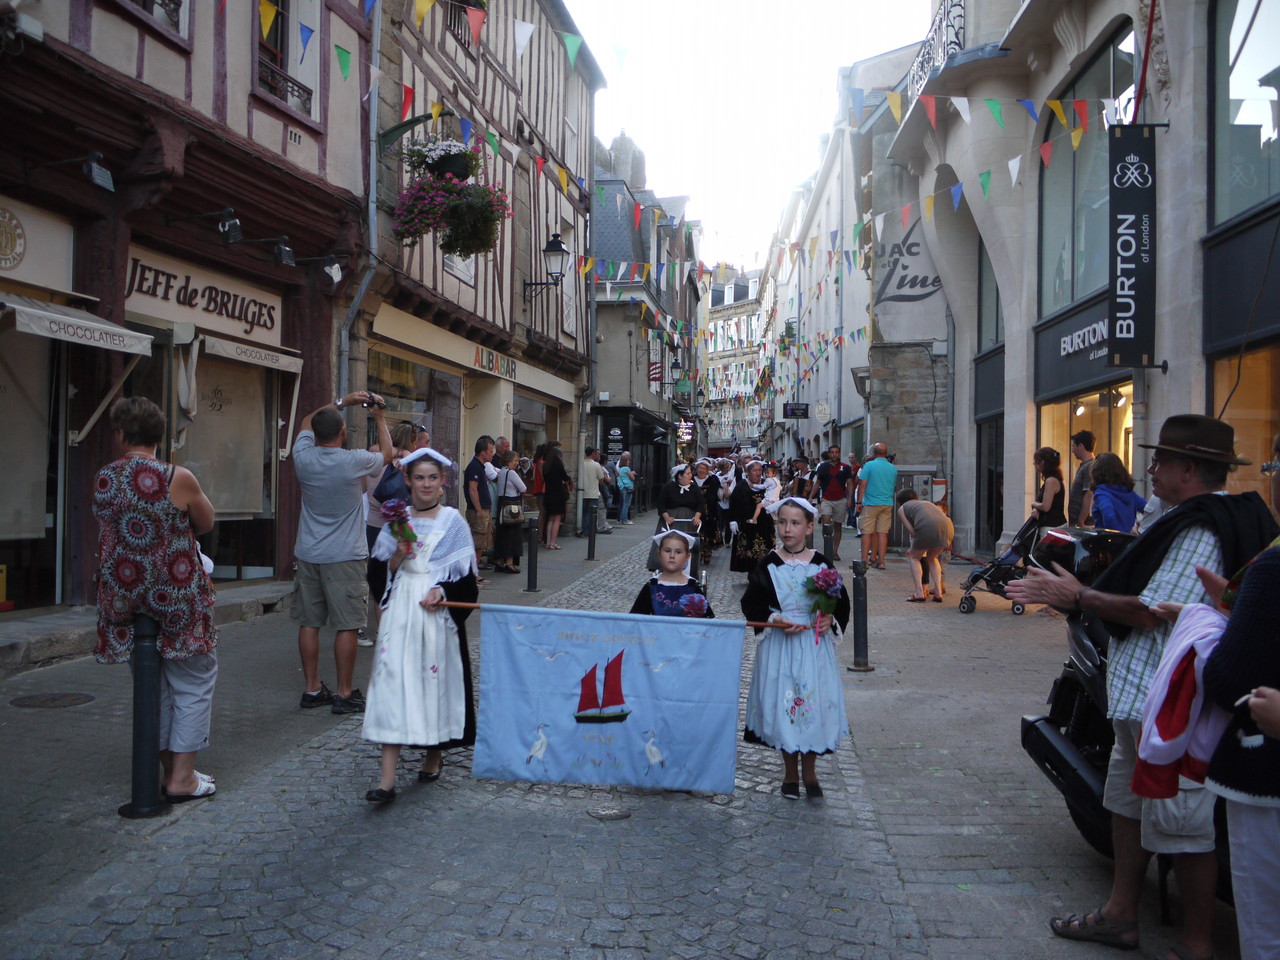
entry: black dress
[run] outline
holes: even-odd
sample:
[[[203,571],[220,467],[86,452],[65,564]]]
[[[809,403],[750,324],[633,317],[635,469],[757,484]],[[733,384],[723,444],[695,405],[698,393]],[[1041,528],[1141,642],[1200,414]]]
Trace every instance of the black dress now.
[[[565,515],[568,497],[568,484],[569,478],[561,459],[551,458],[544,463],[542,470],[545,489],[543,504],[548,516]]]
[[[514,563],[521,559],[522,553],[523,534],[525,529],[524,524],[506,524],[495,521],[493,555],[499,558],[507,558]],[[511,471],[505,467],[499,476],[497,492],[499,497],[523,497],[517,490],[516,485],[510,482],[509,477]]]
[[[731,572],[750,572],[755,570],[761,560],[773,549],[775,537],[773,517],[762,510],[756,522],[750,522],[757,505],[763,501],[765,487],[762,482],[757,490],[744,479],[736,483],[731,497],[729,513],[730,520],[738,524],[738,531],[734,539],[730,564]]]
[[[452,607],[447,610],[457,626],[465,697],[464,729],[462,736],[442,743],[412,745],[417,748],[446,750],[461,747],[474,746],[476,738],[476,717],[471,664],[466,633],[465,621],[471,613],[472,609]],[[479,596],[479,587],[475,574],[469,574],[456,581],[446,581],[439,585],[448,602],[476,603]]]
[[[720,482],[715,474],[711,474],[702,481],[694,480],[694,486],[701,491],[703,503],[701,511],[703,524],[700,533],[701,549],[704,563],[709,562],[711,551],[721,543],[719,523],[721,511],[718,505],[719,500]]]

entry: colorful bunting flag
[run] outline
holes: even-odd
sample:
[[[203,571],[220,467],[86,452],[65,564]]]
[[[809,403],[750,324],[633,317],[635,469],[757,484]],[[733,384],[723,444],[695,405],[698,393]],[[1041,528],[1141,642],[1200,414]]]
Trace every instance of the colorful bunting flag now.
[[[891,111],[897,124],[900,125],[902,120],[902,94],[897,92],[887,92],[886,95]]]
[[[275,20],[278,10],[275,5],[268,0],[259,0],[260,25],[263,39],[266,40]]]
[[[985,98],[984,101],[996,122],[1003,129],[1005,125],[1002,113],[1002,107],[999,101],[993,98]]]
[[[1051,109],[1063,127],[1069,129],[1069,125],[1064,112],[1061,101],[1056,99],[1045,100],[1045,105]]]
[[[491,130],[486,132],[485,137],[494,155],[497,156],[500,154],[500,138],[496,132]]]
[[[1088,101],[1084,99],[1075,99],[1073,102],[1073,109],[1080,122],[1081,126],[1086,133],[1088,129]]]
[[[922,104],[931,125],[935,130],[937,129],[936,108],[936,99],[934,95],[920,94],[918,99]]]
[[[420,31],[427,14],[436,0],[415,0],[415,23]]]
[[[443,104],[436,102],[432,102],[430,106],[430,110],[433,122],[438,121],[444,109]]]
[[[469,145],[471,141],[472,132],[473,128],[473,124],[471,120],[464,118],[459,118],[460,126],[460,138],[462,143]]]
[[[487,17],[487,11],[480,8],[468,6],[466,11],[471,31],[473,47],[478,49],[480,42],[480,35]]]
[[[412,109],[414,98],[414,91],[412,87],[402,83],[403,94],[402,99],[402,122],[408,119]]]
[[[339,66],[341,74],[344,80],[349,79],[351,52],[340,46],[335,44],[334,50]]]
[[[830,231],[830,245],[832,250],[836,250],[838,247],[839,229]]]
[[[1024,106],[1034,123],[1038,123],[1038,114],[1031,99],[1018,99],[1017,102]]]
[[[367,20],[369,19],[376,5],[376,0],[365,0],[364,5],[364,14]]]
[[[1011,179],[1011,185],[1016,186],[1021,160],[1021,155],[1012,158],[1008,163],[1008,166]]]
[[[634,204],[633,213],[634,229],[638,231],[640,228],[640,224],[642,213],[642,206],[641,202],[637,201]]]
[[[516,57],[518,61],[523,55],[535,30],[535,24],[519,20],[514,20],[514,33],[516,49]]]
[[[970,114],[969,103],[966,98],[953,98],[951,102],[953,106],[961,116],[967,126],[970,122]]]
[[[1039,150],[1043,165],[1049,169],[1053,145],[1053,140],[1048,140],[1041,144]]]
[[[909,224],[911,204],[906,204],[901,207],[900,211],[902,228],[905,234],[905,232]]]
[[[299,23],[299,31],[302,50],[299,60],[299,65],[304,61],[308,45],[314,33],[314,29],[304,24]]]
[[[546,161],[545,157],[536,157],[535,160],[536,170],[539,175],[541,175]]]
[[[1078,148],[1083,137],[1084,133],[1083,127],[1076,127],[1071,130],[1071,140],[1074,152]]]
[[[953,210],[957,210],[961,199],[963,195],[963,182],[955,184],[950,190],[953,204]]]
[[[991,172],[989,169],[979,173],[979,178],[983,193],[984,198],[989,198],[989,193],[991,177]]]
[[[577,54],[583,42],[583,37],[569,33],[561,33],[562,38],[570,61],[571,70],[575,68]]]

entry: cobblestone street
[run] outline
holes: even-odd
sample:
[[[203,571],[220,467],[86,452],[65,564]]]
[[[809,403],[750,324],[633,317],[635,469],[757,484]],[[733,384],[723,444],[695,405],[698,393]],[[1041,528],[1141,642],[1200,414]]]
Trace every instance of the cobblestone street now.
[[[1105,899],[1109,867],[1076,836],[1061,804],[1017,745],[1018,716],[1036,709],[1058,667],[1063,623],[1054,616],[1013,617],[995,600],[965,618],[947,605],[900,614],[909,576],[901,562],[871,577],[872,674],[845,674],[854,741],[818,764],[827,800],[790,803],[779,797],[780,757],[742,744],[733,796],[473,780],[467,752],[450,754],[442,780],[425,786],[412,781],[419,754],[408,751],[396,803],[374,809],[361,798],[375,775],[378,748],[359,739],[359,717],[341,718],[243,777],[234,775],[236,748],[224,739],[202,764],[220,775],[218,797],[152,821],[118,821],[115,794],[98,792],[92,817],[67,812],[48,836],[111,852],[89,873],[55,881],[35,904],[7,879],[0,954],[7,958],[341,957],[353,960],[448,956],[486,958],[706,958],[1094,957],[1107,950],[1052,939],[1045,921],[1050,913],[1089,908]],[[571,586],[538,598],[538,606],[625,610],[643,578],[647,540],[626,544]],[[222,660],[231,663],[254,636],[291,637],[292,623],[279,613],[226,633]],[[718,554],[711,567],[710,598],[722,617],[736,617],[743,576],[727,572],[727,558]],[[16,677],[4,686],[4,703],[59,671],[107,670],[83,662]],[[87,752],[94,736],[127,738],[127,696],[106,725],[80,731]],[[258,704],[240,736],[265,723],[286,707]],[[76,861],[73,848],[47,852],[45,871]],[[21,810],[22,787],[10,781],[0,798]],[[70,711],[32,711],[58,724]],[[747,641],[743,696],[754,644]],[[6,722],[6,755],[18,729]],[[1233,956],[1226,931],[1218,956]]]

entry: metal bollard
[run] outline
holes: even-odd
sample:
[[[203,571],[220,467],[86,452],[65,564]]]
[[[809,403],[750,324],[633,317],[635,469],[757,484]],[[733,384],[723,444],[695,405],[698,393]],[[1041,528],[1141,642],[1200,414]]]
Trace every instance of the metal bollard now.
[[[834,526],[830,520],[824,520],[821,525],[823,540],[823,553],[833,564],[835,556],[834,535]]]
[[[599,499],[585,501],[585,522],[588,528],[588,549],[586,560],[595,561],[597,511],[599,504]]]
[[[538,518],[530,516],[526,519],[527,537],[527,552],[526,563],[528,572],[527,577],[527,585],[523,592],[535,593],[540,592],[537,583],[538,527]]]
[[[872,672],[875,668],[869,664],[868,649],[867,598],[867,564],[861,561],[853,561],[851,565],[852,579],[850,587],[854,641],[854,664],[846,668],[850,672]]]
[[[171,812],[172,806],[161,798],[158,769],[159,755],[160,661],[157,647],[158,623],[147,615],[139,614],[134,617],[134,645],[131,663],[133,679],[132,778],[132,800],[118,808],[118,814],[129,819],[151,818]]]

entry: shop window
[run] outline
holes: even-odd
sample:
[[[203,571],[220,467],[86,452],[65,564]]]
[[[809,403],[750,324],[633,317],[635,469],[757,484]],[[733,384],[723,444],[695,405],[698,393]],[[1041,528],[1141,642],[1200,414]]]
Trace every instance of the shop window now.
[[[1278,142],[1280,69],[1277,64],[1276,37],[1280,35],[1280,0],[1221,0],[1215,7],[1212,75],[1214,88],[1213,139],[1213,223],[1220,223],[1280,194],[1280,146]]]
[[[387,400],[386,420],[389,427],[403,421],[424,425],[430,434],[432,447],[464,466],[472,453],[474,438],[463,446],[460,435],[462,381],[460,377],[431,368],[402,357],[371,349],[369,353],[367,387]],[[459,466],[456,471],[450,471],[447,480],[447,502],[457,505],[457,475],[462,470]],[[371,425],[366,438],[367,445],[375,445],[378,439]]]
[[[158,22],[182,36],[186,36],[187,14],[187,5],[181,0],[125,0],[152,17]]]
[[[320,0],[274,0],[274,12],[265,31],[258,27],[258,89],[307,117],[313,117],[313,92],[319,81],[319,65],[322,55],[319,49],[318,31]]]
[[[1040,223],[1040,315],[1046,316],[1105,287],[1109,269],[1107,234],[1108,210],[1108,144],[1101,118],[1094,115],[1077,149],[1072,150],[1071,136],[1055,119],[1045,123],[1045,140],[1054,142],[1051,164],[1041,170]],[[1133,29],[1127,27],[1100,51],[1074,82],[1058,95],[1070,117],[1070,102],[1081,98],[1094,110],[1103,98],[1115,99],[1117,113],[1127,120],[1133,99],[1136,59]]]
[[[1094,453],[1112,452],[1119,456],[1132,473],[1135,467],[1132,431],[1132,381],[1040,406],[1040,446],[1051,446],[1062,454],[1064,475],[1071,476],[1075,468],[1070,456],[1070,436],[1087,429],[1095,435]],[[1146,462],[1140,460],[1137,464],[1139,479]]]
[[[1228,489],[1231,494],[1253,489],[1270,504],[1270,485],[1260,472],[1262,464],[1275,459],[1272,453],[1272,439],[1280,430],[1280,344],[1213,361],[1213,409],[1215,413],[1224,408],[1221,416],[1235,429],[1237,454],[1254,462],[1250,465],[1240,466],[1228,475]]]
[[[1004,343],[1004,320],[999,291],[994,272],[985,244],[980,242],[979,246],[978,337],[978,352],[982,353]]]

